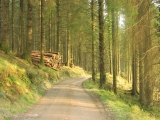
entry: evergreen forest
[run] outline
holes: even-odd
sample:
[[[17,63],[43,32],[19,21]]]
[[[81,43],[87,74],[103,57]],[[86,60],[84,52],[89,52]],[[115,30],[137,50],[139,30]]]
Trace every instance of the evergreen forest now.
[[[25,60],[30,64],[34,64],[32,57],[32,51],[39,51],[40,57],[39,64],[44,65],[46,52],[53,52],[61,55],[61,64],[72,67],[77,66],[81,67],[90,74],[91,74],[93,83],[97,83],[99,89],[104,89],[107,91],[112,91],[115,95],[119,95],[121,91],[118,84],[118,77],[125,79],[126,84],[130,84],[130,89],[124,90],[125,94],[129,94],[134,98],[136,97],[141,106],[152,107],[160,103],[160,0],[0,0],[0,54],[12,55]],[[110,78],[107,76],[113,76]]]

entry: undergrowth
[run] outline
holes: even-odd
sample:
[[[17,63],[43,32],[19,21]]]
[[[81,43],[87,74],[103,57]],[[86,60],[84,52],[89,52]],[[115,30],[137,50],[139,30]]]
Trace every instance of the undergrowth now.
[[[0,54],[0,120],[4,120],[4,119],[8,120],[13,115],[24,111],[27,109],[41,97],[45,91],[45,90],[49,89],[52,85],[66,78],[77,76],[80,76],[85,74],[83,70],[82,69],[78,67],[72,68],[64,67],[60,70],[58,71],[48,68],[44,66],[36,66],[28,64],[27,62],[18,58],[11,56],[7,56],[3,54]]]
[[[102,100],[106,107],[116,118],[116,120],[159,120],[160,118],[160,108],[156,106],[155,106],[151,108],[147,108],[143,106],[140,105],[138,101],[138,96],[133,97],[131,94],[125,93],[124,92],[122,93],[120,89],[117,95],[115,95],[112,91],[101,89],[100,91],[98,84],[98,82],[94,82],[91,80],[89,80],[85,82],[84,81],[83,85],[86,90],[90,92],[91,92],[96,95]]]

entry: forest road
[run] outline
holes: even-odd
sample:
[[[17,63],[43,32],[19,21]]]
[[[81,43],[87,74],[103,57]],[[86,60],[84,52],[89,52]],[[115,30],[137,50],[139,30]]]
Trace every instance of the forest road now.
[[[26,112],[22,114],[16,115],[13,118],[13,120],[113,120],[112,118],[107,112],[104,108],[103,104],[99,101],[100,100],[87,92],[83,89],[82,84],[82,83],[89,78],[86,77],[83,77],[79,78],[73,78],[67,79],[53,86],[51,89],[47,90],[43,97],[34,105]]]

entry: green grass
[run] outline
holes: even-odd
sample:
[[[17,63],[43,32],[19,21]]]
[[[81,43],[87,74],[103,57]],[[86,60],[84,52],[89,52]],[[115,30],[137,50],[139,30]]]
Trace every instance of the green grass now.
[[[72,69],[68,67],[65,67],[58,71],[48,68],[44,66],[40,66],[40,65],[36,66],[28,64],[26,61],[20,59],[13,56],[8,56],[4,54],[0,54],[0,120],[10,120],[13,115],[19,113],[20,113],[28,109],[34,103],[40,99],[44,92],[48,89],[54,84],[66,78],[85,75],[84,71],[80,68],[76,67]]]
[[[160,118],[159,114],[160,112],[154,110],[150,111],[149,109],[145,109],[145,110],[141,108],[138,102],[137,98],[136,96],[133,100],[132,98],[134,98],[129,95],[125,95],[121,94],[116,95],[112,92],[111,91],[101,90],[98,88],[98,84],[95,84],[92,80],[88,80],[83,83],[84,88],[88,91],[93,93],[99,97],[103,102],[109,110],[116,118],[118,120],[159,120]]]

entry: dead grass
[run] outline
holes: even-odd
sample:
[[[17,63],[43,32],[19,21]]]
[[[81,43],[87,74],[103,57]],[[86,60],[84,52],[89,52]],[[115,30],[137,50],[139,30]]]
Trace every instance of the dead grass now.
[[[127,81],[127,80],[120,76],[117,76],[117,86],[119,89],[126,90],[131,90],[132,88],[132,84]],[[113,76],[111,74],[108,73],[106,74],[107,78],[107,82],[111,84],[112,84],[112,82]]]

